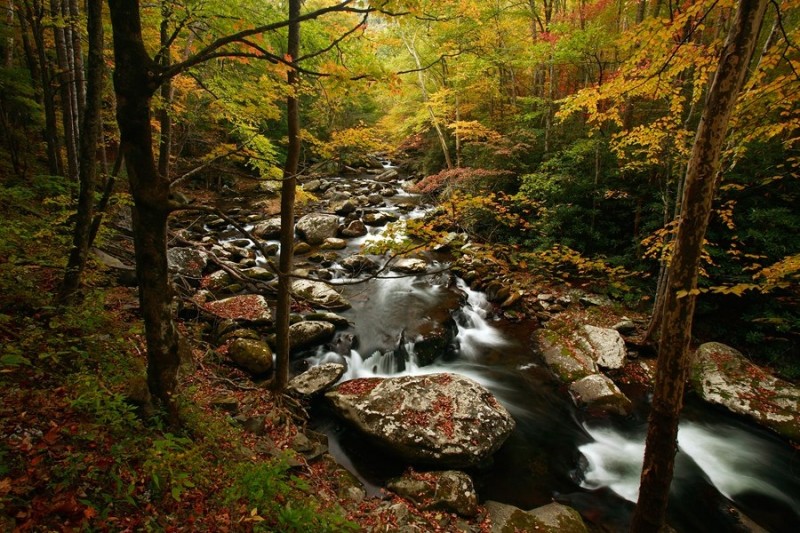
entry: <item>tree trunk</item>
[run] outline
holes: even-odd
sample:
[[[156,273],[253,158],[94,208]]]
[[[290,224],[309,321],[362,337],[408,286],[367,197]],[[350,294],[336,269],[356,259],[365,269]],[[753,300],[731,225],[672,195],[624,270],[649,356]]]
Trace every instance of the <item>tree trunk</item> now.
[[[120,132],[120,150],[123,155],[134,201],[133,212],[133,224],[136,266],[141,310],[146,332],[148,385],[151,393],[167,410],[172,420],[176,421],[176,411],[173,395],[177,381],[179,335],[172,318],[172,289],[169,282],[167,256],[167,221],[170,211],[170,183],[158,174],[153,151],[151,123],[151,98],[160,85],[158,67],[144,48],[138,0],[109,0],[113,35],[115,63],[114,84],[117,100],[117,120]]]
[[[689,349],[700,256],[711,210],[721,151],[729,120],[756,44],[768,0],[741,0],[713,81],[698,129],[688,166],[683,197],[683,211],[675,242],[675,248],[667,279],[668,290],[665,302],[653,402],[649,421],[639,499],[633,516],[631,532],[658,532],[664,524],[677,444],[678,423],[689,366]]]
[[[33,40],[32,45],[32,58],[36,63],[40,81],[39,86],[41,93],[38,97],[43,103],[45,118],[45,138],[47,147],[48,169],[51,175],[58,176],[64,174],[64,166],[61,154],[61,146],[58,133],[54,89],[52,83],[53,78],[51,65],[47,58],[44,37],[44,30],[42,22],[44,15],[44,8],[40,0],[23,0],[24,14],[20,16],[21,26],[25,22],[30,29],[30,33]]]
[[[281,247],[279,261],[279,276],[276,315],[276,364],[273,390],[280,392],[287,387],[290,348],[289,341],[289,324],[291,300],[291,278],[293,262],[294,220],[294,209],[296,186],[296,176],[298,168],[300,152],[300,140],[299,105],[297,95],[299,73],[295,68],[288,71],[289,94],[287,102],[288,147],[281,191],[281,232],[280,237]],[[300,23],[295,20],[299,17],[301,0],[289,0],[289,20],[287,53],[294,66],[299,55],[300,31]]]
[[[78,165],[76,125],[77,118],[73,104],[74,95],[72,74],[69,58],[70,54],[67,47],[67,40],[63,16],[61,0],[50,0],[50,6],[58,67],[62,117],[65,143],[67,151],[67,176],[70,180],[78,181]]]
[[[73,243],[64,277],[59,293],[59,300],[64,301],[78,289],[89,251],[94,213],[94,195],[97,188],[97,164],[96,157],[100,126],[104,72],[104,38],[102,20],[102,0],[87,0],[87,30],[89,43],[88,58],[89,74],[87,92],[87,102],[81,128],[82,134],[79,140],[79,167],[80,189],[77,210],[77,217],[73,237]]]
[[[170,160],[172,145],[172,139],[170,109],[173,96],[173,91],[171,79],[167,79],[161,86],[160,92],[161,100],[161,108],[159,112],[160,133],[158,167],[159,174],[169,181]],[[166,0],[162,0],[161,7],[162,19],[160,29],[161,53],[161,66],[166,69],[171,63],[169,40],[169,27],[170,5]]]
[[[75,98],[77,103],[76,108],[77,113],[75,117],[84,117],[88,96],[84,69],[80,28],[80,12],[78,0],[69,0],[68,6],[72,40],[71,49],[73,60],[73,74]]]

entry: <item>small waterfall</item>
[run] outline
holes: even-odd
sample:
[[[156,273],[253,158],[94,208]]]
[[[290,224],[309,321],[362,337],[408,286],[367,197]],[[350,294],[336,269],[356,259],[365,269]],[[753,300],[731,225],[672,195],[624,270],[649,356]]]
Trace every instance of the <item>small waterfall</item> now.
[[[457,278],[457,287],[468,296],[466,304],[456,315],[456,321],[458,328],[457,340],[461,356],[475,361],[486,348],[499,348],[508,344],[502,333],[487,322],[491,306],[484,293],[471,290],[462,279]]]

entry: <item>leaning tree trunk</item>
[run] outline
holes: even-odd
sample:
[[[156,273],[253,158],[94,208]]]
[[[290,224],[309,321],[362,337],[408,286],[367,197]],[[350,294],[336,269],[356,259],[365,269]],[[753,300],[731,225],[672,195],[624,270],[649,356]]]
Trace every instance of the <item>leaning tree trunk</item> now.
[[[690,362],[688,357],[700,257],[711,210],[721,150],[732,112],[756,43],[768,0],[741,0],[713,81],[698,129],[688,166],[683,197],[683,207],[667,282],[668,288],[664,305],[653,405],[650,414],[639,497],[630,531],[639,532],[657,532],[664,524],[677,444],[678,424]]]
[[[65,143],[67,155],[67,171],[69,179],[77,182],[79,172],[77,142],[78,133],[76,111],[73,105],[74,97],[73,71],[70,66],[68,46],[63,16],[61,0],[50,0],[51,13],[56,54],[59,72],[59,79],[62,117]]]
[[[63,282],[59,292],[59,299],[63,301],[70,297],[78,288],[87,259],[91,237],[94,214],[95,192],[97,188],[97,164],[96,157],[100,126],[104,69],[104,61],[103,57],[104,43],[102,16],[102,8],[103,0],[87,0],[87,30],[89,42],[88,59],[88,83],[85,110],[81,127],[82,134],[79,139],[79,176],[80,188],[77,211],[77,217],[73,237],[73,242]]]
[[[290,345],[289,340],[289,320],[291,301],[291,281],[294,233],[294,208],[298,166],[300,153],[299,120],[299,105],[297,97],[298,73],[295,67],[288,72],[289,95],[287,102],[288,149],[281,190],[281,233],[280,237],[281,247],[279,261],[279,276],[276,315],[276,366],[273,387],[275,391],[282,391],[287,387]],[[300,14],[300,0],[289,0],[288,55],[294,66],[299,53],[299,38],[300,23],[296,20]]]
[[[124,158],[131,192],[134,200],[133,223],[137,278],[139,287],[140,305],[146,332],[148,385],[151,393],[167,410],[173,421],[176,414],[173,394],[176,386],[179,361],[179,334],[172,318],[172,292],[168,275],[167,250],[167,221],[170,211],[169,182],[158,173],[153,151],[151,123],[151,98],[160,85],[159,68],[148,54],[144,46],[138,0],[109,0],[113,35],[115,61],[114,84],[117,100],[117,120],[120,131],[120,149]]]

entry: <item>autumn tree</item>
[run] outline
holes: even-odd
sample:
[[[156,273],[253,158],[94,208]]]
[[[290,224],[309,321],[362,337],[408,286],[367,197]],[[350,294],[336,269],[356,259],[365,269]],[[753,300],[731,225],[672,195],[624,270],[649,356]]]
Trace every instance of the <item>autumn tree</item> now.
[[[677,444],[678,424],[689,367],[689,349],[700,259],[718,177],[720,156],[731,116],[757,41],[767,3],[767,0],[740,0],[703,111],[688,166],[683,195],[683,210],[680,218],[667,280],[667,290],[660,339],[656,378],[648,429],[639,497],[630,529],[637,532],[659,531],[664,524]]]

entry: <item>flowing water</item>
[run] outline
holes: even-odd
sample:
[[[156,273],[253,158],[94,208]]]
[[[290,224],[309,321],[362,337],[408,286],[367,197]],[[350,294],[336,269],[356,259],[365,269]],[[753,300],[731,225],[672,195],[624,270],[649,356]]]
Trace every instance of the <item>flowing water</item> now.
[[[349,368],[344,378],[417,374],[447,371],[465,375],[487,386],[516,418],[516,428],[489,467],[471,472],[481,499],[491,499],[530,509],[556,500],[576,508],[597,530],[626,531],[637,494],[646,425],[647,398],[635,399],[635,413],[624,419],[587,419],[572,403],[564,385],[554,379],[531,345],[532,323],[506,321],[495,317],[483,294],[470,290],[464,282],[441,272],[425,275],[372,280],[349,286],[343,273],[341,288],[354,306],[344,314],[354,325],[341,335],[359,340],[352,348],[303,354],[308,365],[340,360]],[[689,401],[679,430],[679,445],[668,522],[679,531],[735,531],[735,513],[741,513],[769,531],[800,531],[800,453],[773,435],[721,411]],[[363,481],[371,494],[376,495],[387,478],[400,474],[405,467],[371,448],[361,437],[318,408],[317,427],[329,435],[331,453]],[[429,327],[444,324],[453,328],[454,341],[434,363],[423,366],[414,353],[414,344]],[[349,252],[355,253],[363,242],[380,237],[381,230],[373,229],[371,235],[351,242]],[[430,257],[430,272],[440,271],[443,264]],[[405,216],[423,216],[425,208],[417,208]]]

